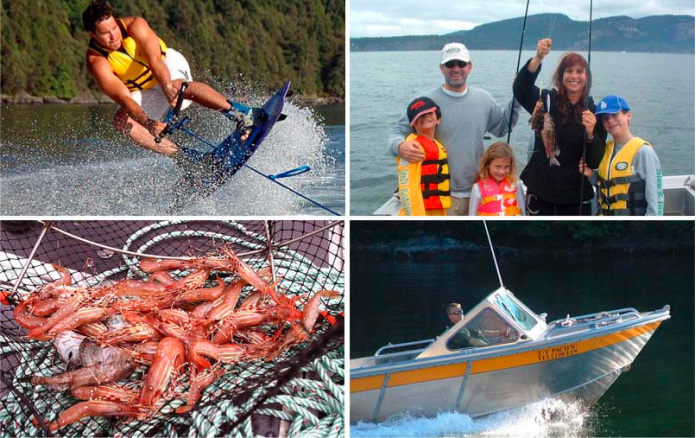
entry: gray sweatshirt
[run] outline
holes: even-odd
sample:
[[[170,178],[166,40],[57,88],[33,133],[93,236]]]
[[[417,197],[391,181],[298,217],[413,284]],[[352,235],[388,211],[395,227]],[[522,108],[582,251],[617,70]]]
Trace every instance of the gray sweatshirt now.
[[[477,169],[484,150],[483,138],[486,132],[498,137],[507,134],[514,98],[503,111],[487,91],[469,86],[462,96],[453,96],[440,87],[422,94],[417,97],[429,97],[438,104],[442,113],[441,122],[436,131],[436,138],[447,150],[450,173],[450,185],[452,197],[470,197],[471,189],[477,177]],[[394,156],[398,156],[398,146],[412,131],[405,111],[396,125],[392,128],[389,138],[390,151]],[[518,120],[519,104],[515,105],[512,127]]]

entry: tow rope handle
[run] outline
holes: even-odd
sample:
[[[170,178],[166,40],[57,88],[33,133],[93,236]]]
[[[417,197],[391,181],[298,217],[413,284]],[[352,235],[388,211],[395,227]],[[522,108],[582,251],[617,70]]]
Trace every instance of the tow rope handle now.
[[[159,144],[165,136],[173,132],[175,128],[175,123],[172,123],[178,118],[184,99],[185,91],[189,86],[188,82],[182,82],[181,87],[179,91],[177,101],[175,107],[168,110],[165,120],[166,126],[155,138],[155,142]]]
[[[311,170],[311,168],[310,167],[305,165],[294,169],[288,170],[288,171],[273,175],[269,175],[269,178],[273,180],[290,177],[296,176],[307,172]]]

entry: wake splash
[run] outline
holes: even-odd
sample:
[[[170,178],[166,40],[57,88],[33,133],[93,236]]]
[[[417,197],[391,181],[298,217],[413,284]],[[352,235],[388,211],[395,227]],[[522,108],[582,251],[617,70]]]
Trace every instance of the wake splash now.
[[[110,123],[115,108],[98,108],[96,117],[93,108],[75,108],[83,116],[70,118],[71,128],[47,137],[48,127],[26,130],[20,142],[3,148],[14,169],[3,169],[0,190],[5,214],[38,216],[53,215],[135,215],[162,215],[173,202],[173,189],[181,173],[172,160],[140,148],[114,133]],[[328,138],[322,120],[312,109],[295,102],[291,98],[285,108],[286,120],[278,123],[247,164],[265,174],[276,174],[307,164],[313,169],[302,177],[279,180],[302,194],[334,172],[335,158],[327,153]],[[247,168],[242,168],[228,183],[208,198],[192,202],[180,214],[189,215],[278,215],[303,214],[310,208],[307,202]],[[193,105],[181,114],[192,118],[188,127],[198,135],[216,144],[232,132],[232,123],[219,113]],[[213,87],[247,105],[260,106],[273,93],[240,81]],[[178,144],[208,152],[208,147],[181,132],[172,137]],[[85,136],[91,141],[80,141]]]
[[[596,423],[600,416],[593,407],[589,409],[579,402],[566,402],[552,399],[543,401],[520,408],[475,419],[461,413],[449,412],[439,414],[433,418],[416,417],[408,414],[399,415],[379,424],[361,422],[350,427],[350,437],[498,437],[555,437],[596,436]]]

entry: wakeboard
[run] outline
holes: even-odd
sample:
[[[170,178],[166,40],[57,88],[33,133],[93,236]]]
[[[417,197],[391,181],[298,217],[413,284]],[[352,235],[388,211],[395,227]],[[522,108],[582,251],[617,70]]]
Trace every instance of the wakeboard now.
[[[199,199],[203,199],[211,195],[227,182],[251,157],[265,139],[281,116],[290,85],[288,80],[261,108],[265,113],[265,117],[260,125],[253,128],[248,138],[242,142],[240,133],[235,131],[218,145],[212,152],[202,155],[200,160],[184,169],[184,174],[175,185],[174,192],[174,202],[170,209],[170,213],[175,213],[180,211],[192,202]]]

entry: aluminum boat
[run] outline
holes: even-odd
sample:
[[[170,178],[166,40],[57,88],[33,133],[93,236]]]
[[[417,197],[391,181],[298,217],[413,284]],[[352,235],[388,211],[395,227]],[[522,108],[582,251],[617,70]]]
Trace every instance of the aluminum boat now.
[[[603,395],[623,371],[627,371],[638,354],[662,322],[670,318],[669,306],[650,312],[638,312],[633,307],[573,317],[546,323],[546,314],[536,315],[509,291],[501,287],[478,304],[457,323],[435,339],[384,346],[371,357],[350,360],[350,423],[361,421],[380,422],[395,414],[407,412],[417,415],[433,415],[445,411],[457,411],[476,417],[522,406],[549,398],[595,402]]]

